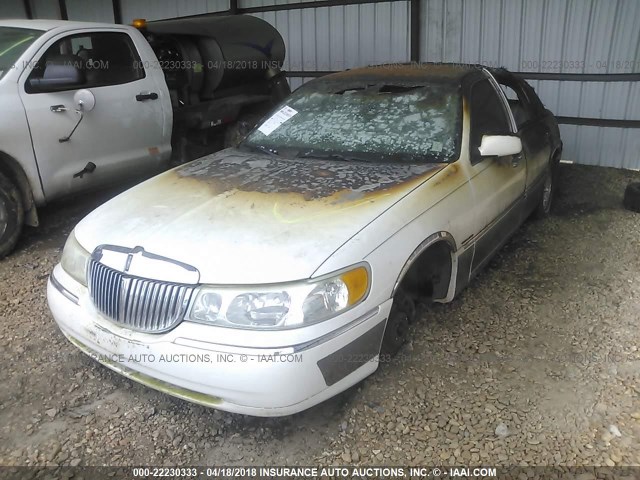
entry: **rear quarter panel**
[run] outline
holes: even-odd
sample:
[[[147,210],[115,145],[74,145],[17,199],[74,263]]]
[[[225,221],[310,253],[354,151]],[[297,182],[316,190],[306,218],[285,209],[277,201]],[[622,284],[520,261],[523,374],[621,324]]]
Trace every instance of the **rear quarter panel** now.
[[[549,129],[550,133],[550,137],[551,149],[552,153],[561,152],[563,147],[558,121],[554,114],[550,111],[546,109],[544,118],[544,122]]]

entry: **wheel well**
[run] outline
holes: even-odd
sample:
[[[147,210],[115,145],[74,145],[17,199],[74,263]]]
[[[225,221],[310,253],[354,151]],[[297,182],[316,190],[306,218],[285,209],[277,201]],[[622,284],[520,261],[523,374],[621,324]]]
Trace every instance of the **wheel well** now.
[[[552,161],[555,161],[560,162],[562,153],[563,146],[561,143],[560,146],[554,150],[554,151],[551,156]]]
[[[17,160],[3,152],[0,152],[0,172],[12,181],[19,189],[25,213],[25,224],[32,226],[38,226],[38,219],[31,186],[27,177]]]
[[[452,250],[450,245],[446,241],[442,240],[430,245],[413,260],[408,269],[400,281],[399,286],[407,293],[412,296],[421,297],[426,297],[430,299],[442,299],[447,296],[451,279],[452,269]]]

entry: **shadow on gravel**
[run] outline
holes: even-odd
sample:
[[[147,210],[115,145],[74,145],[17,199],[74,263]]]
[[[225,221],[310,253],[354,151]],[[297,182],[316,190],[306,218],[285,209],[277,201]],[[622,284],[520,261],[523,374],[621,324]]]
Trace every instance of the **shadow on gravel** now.
[[[54,202],[38,209],[38,214],[40,225],[36,227],[25,227],[12,255],[17,255],[22,252],[30,249],[37,245],[41,248],[57,247],[62,248],[69,233],[80,220],[101,205],[136,184],[129,182],[123,185],[72,196]]]
[[[559,182],[552,214],[559,217],[584,215],[605,209],[612,209],[616,210],[623,209],[622,203],[625,189],[629,182],[638,180],[638,173],[634,171],[595,166],[577,166],[565,164],[560,164]]]
[[[41,228],[26,230],[15,253],[0,263],[0,274],[12,279],[0,288],[0,357],[2,361],[0,405],[0,464],[133,464],[270,465],[351,464],[497,464],[504,463],[555,464],[562,463],[605,464],[610,446],[598,440],[610,424],[619,425],[623,436],[613,441],[612,458],[625,462],[636,461],[640,428],[627,414],[638,411],[636,398],[625,392],[637,392],[637,346],[638,215],[624,210],[621,203],[625,185],[639,177],[638,173],[598,167],[562,165],[556,206],[549,219],[527,221],[456,301],[420,309],[420,319],[412,326],[411,340],[394,359],[385,360],[375,374],[347,391],[311,409],[289,417],[257,418],[217,411],[179,400],[135,383],[97,364],[66,341],[48,314],[44,290],[47,277],[70,230],[86,214],[127,187],[95,193],[57,203],[41,210]],[[508,425],[509,436],[498,435]],[[558,451],[571,443],[573,451]]]

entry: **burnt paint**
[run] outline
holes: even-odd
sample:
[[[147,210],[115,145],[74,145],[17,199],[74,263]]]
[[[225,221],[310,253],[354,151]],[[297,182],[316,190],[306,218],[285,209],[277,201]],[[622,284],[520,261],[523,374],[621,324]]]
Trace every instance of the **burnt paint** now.
[[[475,244],[473,244],[459,255],[456,276],[456,284],[455,297],[466,287],[469,282],[474,254]]]
[[[198,180],[209,184],[217,195],[231,194],[236,191],[267,194],[299,194],[306,201],[333,197],[331,203],[345,203],[363,199],[371,194],[381,193],[429,177],[438,170],[444,168],[445,164],[424,164],[418,165],[335,161],[309,158],[303,159],[287,159],[264,154],[247,153],[236,149],[229,149],[202,158],[178,168],[174,173],[180,177]]]
[[[467,74],[478,71],[481,67],[476,65],[437,63],[411,63],[409,64],[392,64],[364,67],[347,70],[328,75],[309,83],[308,85],[329,82],[351,80],[357,79],[362,80],[366,79],[379,81],[384,80],[408,79],[426,81],[451,81],[459,83]]]
[[[525,218],[525,202],[524,195],[522,195],[503,213],[501,217],[493,221],[478,237],[475,243],[475,248],[472,266],[472,271],[470,277],[475,276],[480,269],[486,265],[497,251],[508,241],[511,236],[520,226]]]

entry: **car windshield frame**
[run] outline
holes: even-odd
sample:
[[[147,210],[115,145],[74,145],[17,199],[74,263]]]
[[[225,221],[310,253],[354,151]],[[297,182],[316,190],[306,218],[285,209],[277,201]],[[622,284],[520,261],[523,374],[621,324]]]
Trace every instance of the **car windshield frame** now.
[[[4,78],[8,72],[17,67],[16,63],[28,48],[41,36],[45,33],[45,30],[8,26],[0,26],[0,80]],[[9,37],[13,34],[14,38]]]
[[[462,142],[463,106],[461,83],[447,79],[434,78],[415,80],[407,80],[386,78],[335,81],[319,80],[299,88],[267,115],[245,138],[238,147],[243,150],[274,154],[285,157],[369,162],[370,163],[416,164],[437,163],[449,163],[459,158]],[[314,95],[325,96],[319,99],[321,105],[324,100],[329,108],[334,97],[339,106],[344,106],[338,101],[348,95],[354,98],[361,94],[363,99],[362,105],[355,104],[355,108],[362,108],[366,101],[382,104],[406,96],[420,98],[424,101],[435,98],[436,93],[441,94],[436,98],[440,99],[445,95],[442,103],[447,105],[438,111],[436,102],[417,111],[416,102],[406,99],[405,105],[414,108],[405,115],[381,117],[387,113],[378,108],[379,126],[371,126],[374,129],[400,122],[414,115],[427,115],[431,110],[442,116],[426,117],[426,121],[442,121],[446,115],[452,116],[444,120],[445,133],[452,133],[442,137],[449,142],[445,151],[439,155],[443,148],[431,152],[425,147],[423,151],[363,151],[351,148],[346,143],[344,148],[331,150],[320,148],[312,142],[308,144],[295,144],[296,137],[292,144],[263,141],[272,133],[265,135],[261,128],[276,119],[274,131],[298,115],[298,110],[290,117],[291,108],[298,108],[300,100],[306,101]],[[415,133],[406,132],[406,139],[402,138],[398,128],[393,137],[387,137],[397,144],[401,142],[410,143],[415,139]],[[438,143],[437,138],[427,136],[424,141],[431,145]],[[420,117],[418,121],[428,129],[429,125],[424,123],[424,117]],[[364,140],[359,145],[354,141],[355,147],[365,145]],[[362,119],[360,124],[370,126]]]

